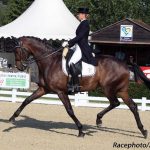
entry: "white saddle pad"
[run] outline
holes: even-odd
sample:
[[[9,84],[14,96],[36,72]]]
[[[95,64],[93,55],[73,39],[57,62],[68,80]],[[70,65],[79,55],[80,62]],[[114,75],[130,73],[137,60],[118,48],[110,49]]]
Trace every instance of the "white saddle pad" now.
[[[82,62],[82,76],[93,76],[94,75],[96,71],[96,67],[90,64],[88,64],[84,62]],[[66,70],[66,62],[65,58],[62,58],[62,69],[65,74],[68,75],[67,71]]]

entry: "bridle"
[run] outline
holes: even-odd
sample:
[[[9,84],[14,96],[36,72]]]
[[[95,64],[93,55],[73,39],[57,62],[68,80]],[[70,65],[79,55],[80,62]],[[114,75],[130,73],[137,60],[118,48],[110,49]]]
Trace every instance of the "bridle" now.
[[[30,61],[28,57],[29,52],[24,46],[23,48],[23,44],[22,41],[18,41],[17,43],[18,43],[16,47],[15,45],[15,51],[18,47],[20,54],[20,56],[19,56],[21,59],[18,60],[19,59],[15,59],[15,61],[20,61],[20,62],[23,67],[27,67],[30,63],[28,62]],[[22,59],[24,56],[25,56],[25,58],[23,61]],[[25,55],[24,55],[24,54],[25,54]]]
[[[28,49],[23,46],[23,42],[21,41],[16,42],[18,43],[16,47],[15,45],[15,50],[17,47],[20,51],[20,58],[24,58],[23,57],[25,53],[25,59],[24,60],[20,59],[22,60],[17,60],[16,58],[16,61],[20,61],[22,66],[27,67],[31,64],[35,62],[41,61],[42,60],[50,56],[54,56],[52,55],[56,54],[63,49],[62,47],[55,51],[51,53],[49,52],[51,51],[46,51],[45,53],[40,56],[36,58],[34,58],[32,54],[30,54]]]

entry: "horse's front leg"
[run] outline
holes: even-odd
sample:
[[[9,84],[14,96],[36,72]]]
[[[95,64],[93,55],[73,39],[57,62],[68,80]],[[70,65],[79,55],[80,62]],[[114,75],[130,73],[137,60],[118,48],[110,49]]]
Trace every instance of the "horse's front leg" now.
[[[66,110],[69,115],[73,120],[77,126],[79,131],[78,137],[84,137],[85,133],[83,133],[82,129],[83,131],[82,127],[83,128],[81,123],[80,122],[76,117],[74,113],[69,99],[68,95],[67,95],[62,92],[61,92],[59,93],[58,94],[58,95],[60,99],[64,105],[66,109]]]
[[[44,88],[43,87],[39,87],[36,91],[33,92],[33,94],[26,98],[21,105],[16,111],[13,115],[9,120],[10,122],[14,122],[16,117],[20,116],[19,115],[25,107],[27,105],[33,101],[34,100],[40,97],[45,94],[46,94],[46,92]]]

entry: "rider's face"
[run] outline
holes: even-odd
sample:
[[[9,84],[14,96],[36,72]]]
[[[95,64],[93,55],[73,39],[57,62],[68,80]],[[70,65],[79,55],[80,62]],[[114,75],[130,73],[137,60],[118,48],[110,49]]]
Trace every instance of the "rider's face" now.
[[[86,17],[87,15],[83,13],[79,13],[77,16],[80,21],[86,19]]]

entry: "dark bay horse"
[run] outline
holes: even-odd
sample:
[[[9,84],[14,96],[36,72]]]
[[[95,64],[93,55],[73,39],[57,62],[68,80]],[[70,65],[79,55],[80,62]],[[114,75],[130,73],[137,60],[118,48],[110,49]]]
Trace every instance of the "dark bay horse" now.
[[[22,37],[18,39],[13,38],[16,44],[15,49],[15,59],[17,68],[22,71],[26,69],[26,62],[28,62],[28,58],[32,55],[38,66],[39,70],[39,84],[38,82],[39,87],[31,96],[27,97],[9,120],[9,121],[14,122],[16,117],[18,117],[21,112],[25,107],[27,105],[34,100],[50,92],[54,92],[57,93],[65,108],[70,117],[72,118],[76,125],[79,131],[78,137],[82,137],[86,134],[82,130],[82,125],[75,115],[68,97],[67,90],[67,76],[63,73],[62,68],[62,53],[53,50],[51,47],[44,43],[39,39],[32,37]],[[120,105],[117,96],[119,95],[123,100],[125,104],[129,107],[135,118],[138,127],[141,132],[146,139],[147,137],[147,130],[145,130],[141,122],[138,111],[136,103],[130,98],[128,94],[129,78],[129,71],[127,66],[122,62],[110,56],[101,56],[98,59],[98,65],[96,68],[96,74],[90,77],[84,77],[80,79],[81,91],[88,91],[93,90],[100,86],[102,87],[106,96],[110,100],[110,105],[102,111],[97,114],[96,124],[99,126],[102,124],[102,117],[108,112],[114,108]]]

